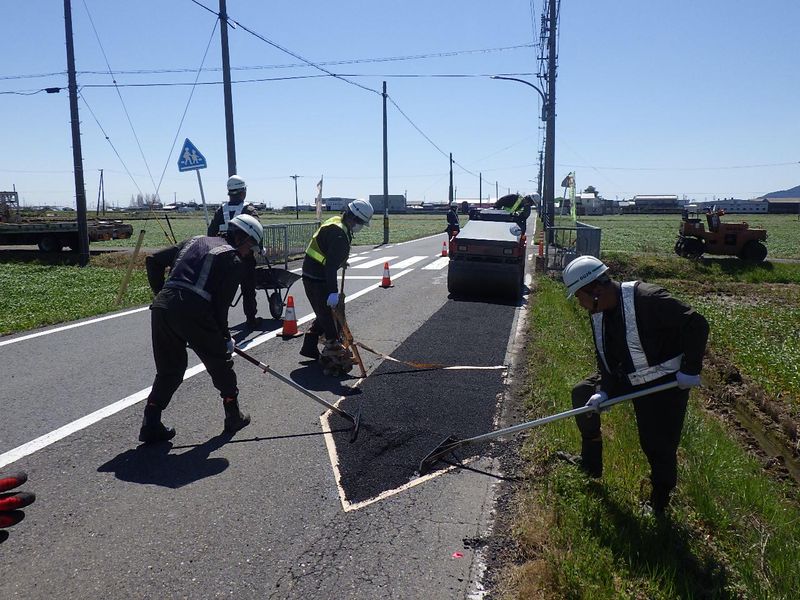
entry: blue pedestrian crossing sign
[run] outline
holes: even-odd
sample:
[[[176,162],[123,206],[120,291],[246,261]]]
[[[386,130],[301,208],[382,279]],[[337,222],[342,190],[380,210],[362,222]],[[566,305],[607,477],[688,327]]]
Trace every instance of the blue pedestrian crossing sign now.
[[[180,172],[202,169],[207,167],[206,159],[197,149],[187,137],[179,156],[178,165]]]

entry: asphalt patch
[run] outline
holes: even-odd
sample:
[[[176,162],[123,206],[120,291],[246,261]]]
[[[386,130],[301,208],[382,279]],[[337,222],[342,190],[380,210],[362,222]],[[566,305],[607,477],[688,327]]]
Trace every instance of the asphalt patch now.
[[[492,431],[498,394],[503,391],[503,370],[414,370],[405,365],[385,360],[361,385],[362,395],[343,399],[340,407],[353,414],[361,409],[361,425],[358,439],[351,444],[346,436],[335,436],[342,487],[348,502],[355,503],[375,497],[381,493],[401,486],[417,476],[420,461],[447,437],[453,435],[463,439]],[[489,366],[503,365],[516,306],[450,300],[419,329],[406,339],[391,355],[399,360],[452,365]],[[467,446],[456,451],[462,460],[481,451],[481,446]],[[339,425],[342,419],[335,416],[331,418],[331,425]]]

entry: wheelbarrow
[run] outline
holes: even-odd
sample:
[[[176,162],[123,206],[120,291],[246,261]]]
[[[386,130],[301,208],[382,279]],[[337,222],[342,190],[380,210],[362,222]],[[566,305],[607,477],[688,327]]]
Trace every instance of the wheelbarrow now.
[[[263,289],[267,294],[270,314],[275,319],[279,319],[283,316],[283,311],[290,288],[297,280],[301,279],[301,275],[293,273],[287,270],[273,267],[270,263],[268,258],[264,256],[265,264],[260,264],[255,267],[255,285],[256,289]]]

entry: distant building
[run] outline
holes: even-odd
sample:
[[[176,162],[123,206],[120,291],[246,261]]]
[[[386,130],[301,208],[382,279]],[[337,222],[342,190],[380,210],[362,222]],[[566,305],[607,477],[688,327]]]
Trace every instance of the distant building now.
[[[745,214],[768,213],[768,203],[762,199],[749,200],[730,198],[723,198],[723,199],[711,201],[693,202],[686,205],[686,209],[695,209],[701,211],[714,208],[723,210],[727,213],[736,214]]]
[[[800,214],[800,198],[767,198],[766,202],[768,205],[768,212],[772,214]]]
[[[406,197],[403,195],[390,195],[387,196],[388,202],[388,212],[404,213],[406,210]],[[384,212],[384,194],[374,195],[369,195],[369,201],[376,213],[380,213]]]

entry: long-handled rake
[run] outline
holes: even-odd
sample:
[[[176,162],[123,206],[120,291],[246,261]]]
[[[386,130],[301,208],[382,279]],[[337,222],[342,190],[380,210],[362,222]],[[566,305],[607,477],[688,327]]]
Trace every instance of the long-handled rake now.
[[[420,474],[423,475],[430,471],[435,464],[456,449],[460,447],[481,442],[508,434],[512,434],[544,424],[594,411],[594,407],[584,406],[524,423],[465,439],[460,439],[454,436],[449,436],[421,461],[419,469]],[[672,381],[609,399],[599,405],[601,409],[609,408],[615,404],[625,401],[652,394],[676,387],[678,382]]]
[[[289,378],[275,371],[268,365],[264,364],[241,349],[234,347],[234,352],[249,362],[259,367],[265,373],[269,373],[283,382],[345,419],[351,422],[353,426],[350,439],[350,443],[354,442],[358,435],[360,424],[360,409],[355,416],[345,411],[326,401],[317,395],[304,388]]]

